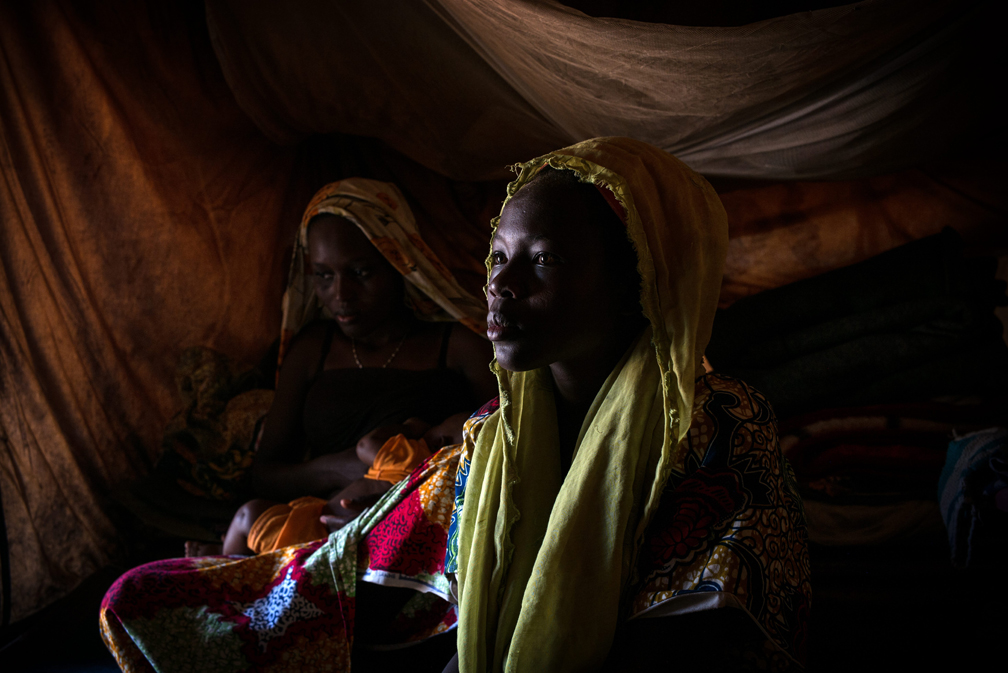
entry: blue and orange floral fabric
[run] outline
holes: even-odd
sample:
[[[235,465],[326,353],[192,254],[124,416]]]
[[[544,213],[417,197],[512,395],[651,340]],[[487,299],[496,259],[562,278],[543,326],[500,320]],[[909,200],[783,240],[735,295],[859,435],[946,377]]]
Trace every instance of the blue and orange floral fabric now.
[[[148,564],[127,572],[111,587],[102,604],[100,619],[102,636],[123,671],[191,671],[195,672],[280,671],[349,671],[353,640],[357,581],[413,588],[418,592],[392,621],[382,639],[392,645],[421,640],[454,627],[457,617],[443,568],[460,446],[440,449],[373,506],[330,538],[251,557],[212,557],[171,559]]]

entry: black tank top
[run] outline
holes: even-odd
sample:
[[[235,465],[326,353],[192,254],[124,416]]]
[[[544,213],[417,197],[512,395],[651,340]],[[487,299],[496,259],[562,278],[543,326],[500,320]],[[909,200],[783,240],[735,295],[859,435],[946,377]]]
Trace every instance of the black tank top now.
[[[475,397],[468,382],[462,375],[446,366],[448,343],[453,323],[445,323],[437,369],[423,370],[384,369],[375,367],[325,370],[324,366],[337,324],[333,323],[328,327],[316,373],[306,395],[302,420],[308,458],[312,458],[355,446],[359,439],[376,427],[401,422],[415,415],[434,425],[453,414],[475,410]]]

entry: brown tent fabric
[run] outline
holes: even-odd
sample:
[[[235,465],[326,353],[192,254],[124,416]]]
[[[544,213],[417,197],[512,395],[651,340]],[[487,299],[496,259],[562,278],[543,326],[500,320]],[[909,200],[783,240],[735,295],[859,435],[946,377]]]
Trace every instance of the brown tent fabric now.
[[[1008,192],[1003,186],[1008,178],[1008,168],[1003,161],[973,160],[966,162],[951,162],[858,181],[784,183],[719,190],[729,219],[730,241],[720,302],[723,307],[740,298],[855,263],[908,242],[934,234],[949,226],[959,232],[967,245],[967,255],[1003,255],[1008,253]]]
[[[280,296],[291,237],[307,199],[324,182],[354,174],[398,183],[408,198],[424,238],[472,291],[482,286],[489,217],[501,206],[503,181],[477,181],[506,174],[505,164],[566,143],[566,135],[485,60],[428,5],[307,3],[275,17],[270,3],[92,1],[72,2],[0,3],[0,492],[8,547],[0,572],[9,579],[1,595],[4,622],[23,618],[59,597],[116,555],[122,541],[109,492],[149,471],[166,422],[176,410],[173,368],[184,347],[209,346],[245,363],[257,360],[278,333]],[[947,165],[848,182],[721,185],[732,234],[723,302],[864,258],[950,224],[979,249],[1005,248],[1004,161]],[[527,3],[510,3],[524,13],[536,9]],[[271,138],[300,143],[280,147]]]
[[[279,307],[291,242],[305,204],[320,184],[356,174],[396,182],[408,194],[422,234],[472,292],[482,287],[489,214],[499,203],[503,184],[456,184],[426,170],[375,141],[340,137],[283,149],[268,141],[236,105],[211,49],[201,2],[138,2],[0,3],[0,336],[0,484],[8,554],[0,559],[0,573],[9,579],[1,594],[3,622],[16,621],[58,598],[112,558],[121,543],[107,497],[114,486],[146,474],[156,456],[161,433],[177,406],[173,369],[183,348],[199,345],[214,348],[241,362],[254,363],[279,334]]]
[[[287,143],[310,133],[348,132],[374,136],[437,172],[463,179],[500,177],[503,166],[589,137],[626,134],[668,150],[705,175],[786,179],[830,179],[876,175],[915,165],[994,125],[992,81],[1004,61],[991,2],[872,0],[727,28],[674,26],[589,16],[553,1],[429,0],[425,3],[304,1],[295,5],[249,0],[207,0],[207,17],[215,48],[239,104],[270,138]]]
[[[309,186],[297,183],[296,153],[269,144],[236,107],[209,54],[198,49],[200,17],[127,3],[4,3],[0,8],[0,217],[0,431],[0,481],[9,547],[11,594],[4,594],[4,611],[15,621],[53,600],[110,560],[117,534],[103,498],[113,484],[141,475],[152,462],[160,433],[173,410],[173,365],[180,346],[204,344],[247,360],[274,337],[276,321],[267,307],[279,305],[284,249]]]

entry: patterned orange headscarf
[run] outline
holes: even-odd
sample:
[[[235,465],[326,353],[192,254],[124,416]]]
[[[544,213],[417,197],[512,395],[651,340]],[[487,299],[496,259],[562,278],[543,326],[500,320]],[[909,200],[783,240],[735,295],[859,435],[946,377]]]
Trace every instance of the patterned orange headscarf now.
[[[326,312],[317,299],[309,268],[307,235],[309,221],[321,214],[330,214],[347,219],[357,225],[370,241],[406,280],[406,300],[420,319],[431,321],[457,321],[485,337],[486,302],[470,294],[460,286],[450,271],[420,237],[411,210],[397,187],[393,184],[360,178],[350,178],[329,184],[318,191],[306,208],[295,244],[288,282],[283,301],[279,360],[282,361],[291,340],[300,329]]]

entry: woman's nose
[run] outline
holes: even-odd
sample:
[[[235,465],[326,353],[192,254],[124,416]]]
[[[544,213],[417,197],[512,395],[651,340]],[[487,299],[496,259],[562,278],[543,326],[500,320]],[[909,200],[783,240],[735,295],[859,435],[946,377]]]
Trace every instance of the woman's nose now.
[[[331,294],[333,299],[341,303],[345,303],[350,299],[351,285],[345,275],[340,273],[335,273],[333,279],[331,289]]]
[[[488,284],[488,292],[495,297],[506,298],[514,298],[517,296],[514,269],[511,263],[505,263],[497,267]]]

